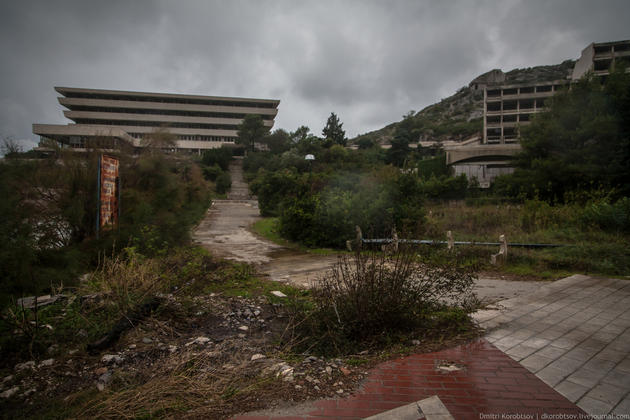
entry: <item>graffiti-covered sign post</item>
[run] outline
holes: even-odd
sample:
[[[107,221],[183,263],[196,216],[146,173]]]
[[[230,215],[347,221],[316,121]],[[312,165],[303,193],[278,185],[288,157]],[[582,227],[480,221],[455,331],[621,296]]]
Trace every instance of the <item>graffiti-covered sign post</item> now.
[[[120,208],[119,203],[120,190],[119,183],[119,161],[117,158],[105,155],[101,155],[99,162],[98,187],[98,202],[97,225],[97,237],[100,230],[112,228],[118,224],[119,212]]]

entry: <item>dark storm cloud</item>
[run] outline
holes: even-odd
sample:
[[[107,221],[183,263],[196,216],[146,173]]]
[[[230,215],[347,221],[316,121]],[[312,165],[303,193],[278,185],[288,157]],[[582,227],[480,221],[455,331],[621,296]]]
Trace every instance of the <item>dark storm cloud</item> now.
[[[626,24],[630,7],[626,1],[527,1],[523,0],[379,1],[181,1],[24,1],[4,2],[0,7],[0,51],[4,60],[0,70],[1,95],[0,100],[0,135],[35,140],[31,132],[31,123],[66,123],[52,87],[56,85],[217,95],[278,98],[282,100],[276,126],[292,130],[305,123],[318,135],[331,110],[339,114],[349,135],[370,131],[392,122],[411,109],[417,110],[448,96],[480,74],[494,68],[505,69],[555,63],[579,56],[581,49],[593,41],[628,39]]]

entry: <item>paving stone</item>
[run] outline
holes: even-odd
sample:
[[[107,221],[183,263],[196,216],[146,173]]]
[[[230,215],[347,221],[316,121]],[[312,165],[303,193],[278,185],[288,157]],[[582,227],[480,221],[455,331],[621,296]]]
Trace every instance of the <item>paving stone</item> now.
[[[564,371],[550,365],[535,373],[537,377],[538,377],[547,384],[552,387],[554,387],[564,379],[568,374]]]
[[[535,334],[535,331],[523,328],[518,330],[514,333],[509,336],[518,339],[525,340],[531,337]]]
[[[599,359],[608,360],[617,363],[624,359],[626,355],[626,353],[606,348],[605,348],[594,356],[594,357]]]
[[[546,346],[550,343],[550,340],[535,337],[525,340],[521,345],[533,348],[540,349]]]
[[[554,359],[556,359],[565,354],[567,350],[555,347],[549,345],[545,347],[534,354]]]
[[[582,366],[583,362],[579,360],[568,358],[563,355],[558,358],[549,365],[564,372],[565,372],[566,376],[570,375],[576,371]]]
[[[538,350],[537,348],[529,347],[522,344],[518,344],[520,345],[515,346],[506,351],[506,355],[507,354],[515,360],[519,361],[532,354]]]
[[[571,349],[577,345],[579,343],[574,340],[568,339],[567,338],[561,337],[551,342],[550,345],[556,347],[564,349]]]
[[[618,370],[623,372],[630,373],[630,358],[628,357],[626,357],[626,358],[619,362],[619,363],[615,368],[615,370]]]
[[[571,381],[591,388],[595,386],[606,374],[606,372],[601,372],[584,369],[579,369],[570,375],[567,379]]]
[[[562,336],[566,333],[566,331],[551,327],[553,328],[545,330],[538,334],[537,335],[538,338],[546,339],[550,340],[554,340]]]
[[[505,351],[515,346],[520,344],[524,340],[516,338],[515,338],[511,336],[507,336],[494,342],[493,344],[498,348],[503,351]]]
[[[546,357],[539,355],[537,353],[529,356],[521,360],[519,363],[530,371],[535,373],[555,360],[552,358]]]
[[[609,371],[606,375],[602,380],[602,382],[607,383],[618,386],[623,387],[626,389],[630,390],[630,373],[619,370],[615,367],[613,370]]]
[[[623,415],[628,416],[630,413],[630,395],[627,395],[612,411],[612,412],[619,415]]]
[[[596,386],[585,395],[588,397],[593,398],[609,404],[611,405],[611,408],[617,405],[628,391],[628,389],[609,384],[599,384]]]
[[[607,414],[612,410],[613,406],[610,404],[603,402],[599,400],[588,397],[584,397],[577,402],[578,407],[582,408],[586,412],[594,416],[601,416]]]
[[[615,367],[616,363],[614,362],[594,357],[586,362],[582,367],[586,369],[599,371],[608,372]]]
[[[590,390],[588,387],[578,384],[572,382],[567,380],[564,380],[554,387],[554,389],[567,398],[570,402],[575,402]]]
[[[575,347],[566,353],[565,353],[564,357],[576,360],[584,363],[594,356],[598,352],[595,350],[582,348],[580,347]]]

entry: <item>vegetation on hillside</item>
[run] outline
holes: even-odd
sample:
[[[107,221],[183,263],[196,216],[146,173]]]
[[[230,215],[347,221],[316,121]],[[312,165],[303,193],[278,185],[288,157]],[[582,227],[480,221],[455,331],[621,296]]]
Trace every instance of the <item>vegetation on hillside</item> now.
[[[390,143],[395,136],[396,129],[401,125],[408,124],[412,143],[420,141],[435,141],[454,140],[459,141],[476,136],[481,136],[483,127],[483,91],[474,89],[470,86],[466,86],[459,89],[455,94],[425,108],[418,112],[410,111],[400,121],[392,123],[381,129],[360,135],[352,139],[351,142],[359,145],[363,142],[371,142],[377,144],[383,144]],[[505,83],[533,83],[558,80],[564,80],[573,68],[575,61],[567,60],[560,64],[519,69],[515,69],[505,73]]]

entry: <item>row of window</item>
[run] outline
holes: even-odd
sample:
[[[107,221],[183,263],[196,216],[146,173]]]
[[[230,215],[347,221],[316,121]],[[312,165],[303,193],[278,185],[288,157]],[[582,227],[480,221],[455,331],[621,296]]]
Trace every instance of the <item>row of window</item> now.
[[[545,105],[546,98],[542,99],[532,99],[510,100],[487,102],[486,106],[488,112],[514,111],[523,110],[533,110],[543,108]]]
[[[566,85],[562,84],[554,84],[552,85],[528,86],[524,87],[488,89],[487,92],[487,97],[496,97],[522,94],[545,93],[557,91],[561,89]]]
[[[160,115],[185,116],[198,117],[219,118],[242,119],[248,114],[240,113],[229,113],[209,112],[187,111],[172,110],[152,109],[117,108],[84,106],[75,106],[73,105],[68,107],[73,111],[81,111],[107,113],[139,114]],[[274,115],[259,115],[264,120],[273,120]]]
[[[519,122],[529,122],[532,114],[507,114],[509,115],[495,116],[488,116],[486,120],[487,124],[498,124],[502,122],[504,123]]]
[[[257,102],[237,101],[223,100],[201,99],[192,98],[170,97],[153,97],[149,96],[121,95],[115,95],[103,93],[65,92],[64,96],[71,98],[98,99],[108,100],[145,102],[168,103],[207,105],[215,105],[224,106],[243,107],[266,108],[276,108],[277,104],[273,102]]]
[[[232,130],[236,130],[238,125],[212,124],[186,123],[174,123],[164,124],[163,122],[155,121],[120,121],[84,119],[75,119],[75,122],[79,124],[107,125],[118,126],[128,126],[151,127],[181,128],[196,129],[209,129]]]

